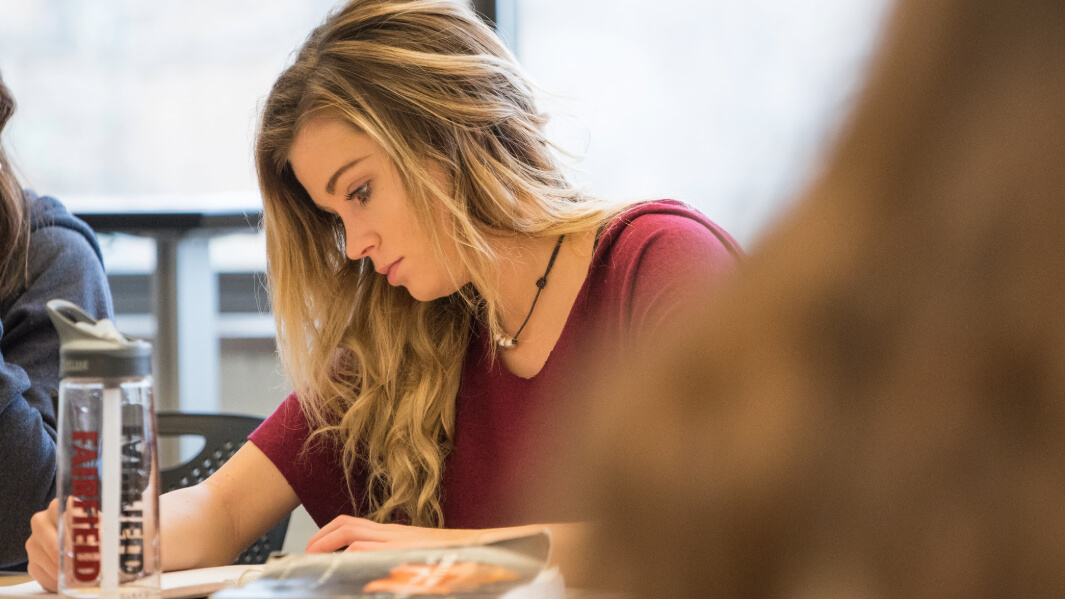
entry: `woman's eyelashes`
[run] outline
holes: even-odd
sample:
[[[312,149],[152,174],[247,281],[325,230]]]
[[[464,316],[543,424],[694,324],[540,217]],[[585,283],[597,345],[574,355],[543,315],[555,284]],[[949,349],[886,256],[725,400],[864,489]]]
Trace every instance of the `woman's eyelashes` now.
[[[371,191],[370,186],[370,182],[366,182],[347,195],[345,200],[350,201],[357,199],[362,204],[366,204],[369,199]]]

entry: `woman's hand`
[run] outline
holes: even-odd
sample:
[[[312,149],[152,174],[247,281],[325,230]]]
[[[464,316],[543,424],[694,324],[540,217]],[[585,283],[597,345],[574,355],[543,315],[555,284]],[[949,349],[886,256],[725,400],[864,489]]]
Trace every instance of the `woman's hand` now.
[[[339,516],[321,529],[309,541],[305,549],[306,553],[324,553],[346,548],[345,551],[365,551],[426,546],[436,546],[478,542],[485,531],[477,530],[428,528],[395,524],[383,524],[351,516]]]
[[[32,533],[25,545],[28,558],[28,572],[45,590],[57,592],[58,564],[58,500],[53,499],[47,509],[36,513],[31,519],[31,529]]]

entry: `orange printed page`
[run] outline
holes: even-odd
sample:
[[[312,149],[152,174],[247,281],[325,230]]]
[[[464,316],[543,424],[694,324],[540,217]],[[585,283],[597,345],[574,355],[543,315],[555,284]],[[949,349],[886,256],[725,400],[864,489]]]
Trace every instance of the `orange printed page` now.
[[[392,568],[388,577],[372,581],[363,587],[363,592],[387,592],[398,594],[442,595],[446,594],[471,592],[494,583],[518,580],[519,574],[501,566],[468,561],[464,562],[431,564],[427,563],[403,563]]]

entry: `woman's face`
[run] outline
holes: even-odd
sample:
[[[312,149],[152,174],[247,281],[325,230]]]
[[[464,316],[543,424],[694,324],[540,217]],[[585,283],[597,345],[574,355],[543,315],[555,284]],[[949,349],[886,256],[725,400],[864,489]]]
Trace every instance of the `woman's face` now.
[[[438,235],[445,250],[442,260],[433,249],[429,236],[411,212],[405,188],[394,165],[382,147],[369,137],[339,118],[322,116],[311,120],[298,133],[289,154],[289,160],[295,175],[319,209],[339,217],[344,226],[346,253],[351,260],[369,258],[377,271],[393,286],[403,285],[416,300],[428,301],[452,294],[470,279],[461,268],[456,244],[442,227],[443,207],[435,219]],[[444,175],[437,176],[440,187],[446,190]],[[444,264],[451,265],[455,271],[453,279]]]

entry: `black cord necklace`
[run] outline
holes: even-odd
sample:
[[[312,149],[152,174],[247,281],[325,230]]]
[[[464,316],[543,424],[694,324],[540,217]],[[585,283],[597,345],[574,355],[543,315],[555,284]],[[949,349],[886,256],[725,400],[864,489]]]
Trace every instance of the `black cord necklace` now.
[[[537,291],[533,302],[529,312],[523,322],[514,336],[509,338],[501,334],[496,334],[496,341],[498,345],[505,349],[509,349],[517,345],[518,338],[530,319],[539,297],[545,286],[547,277],[551,271],[560,249],[565,234],[560,235],[552,253],[544,275],[536,281]]]

